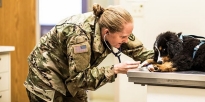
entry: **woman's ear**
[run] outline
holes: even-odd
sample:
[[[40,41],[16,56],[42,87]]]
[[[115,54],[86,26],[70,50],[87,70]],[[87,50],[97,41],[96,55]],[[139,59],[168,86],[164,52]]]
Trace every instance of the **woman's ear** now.
[[[103,34],[107,34],[108,35],[109,34],[109,30],[107,28],[103,28],[102,31]]]
[[[107,31],[106,34],[109,35],[109,31]]]
[[[105,34],[109,35],[109,30],[107,29],[105,29],[106,33]]]

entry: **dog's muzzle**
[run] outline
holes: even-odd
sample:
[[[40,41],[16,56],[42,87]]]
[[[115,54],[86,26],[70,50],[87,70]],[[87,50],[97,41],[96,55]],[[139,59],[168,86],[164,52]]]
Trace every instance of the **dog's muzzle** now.
[[[156,48],[158,53],[157,62],[158,64],[162,64],[163,62],[162,57],[161,59],[160,55],[161,57],[160,52],[157,46],[154,47]]]

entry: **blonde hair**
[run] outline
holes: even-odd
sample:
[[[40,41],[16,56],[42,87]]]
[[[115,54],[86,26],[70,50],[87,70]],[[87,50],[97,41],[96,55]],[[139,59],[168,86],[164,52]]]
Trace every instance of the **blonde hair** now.
[[[97,17],[99,25],[102,29],[104,27],[108,29],[111,33],[120,32],[122,31],[124,26],[123,25],[127,23],[133,23],[133,19],[129,12],[120,6],[114,5],[116,6],[109,6],[105,9],[98,4],[94,4],[93,7],[93,12],[96,17]]]

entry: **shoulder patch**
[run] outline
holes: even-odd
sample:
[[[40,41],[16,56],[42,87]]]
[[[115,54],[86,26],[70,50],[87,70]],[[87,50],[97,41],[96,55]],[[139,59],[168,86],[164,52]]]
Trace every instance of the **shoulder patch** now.
[[[88,52],[88,49],[86,45],[73,45],[74,53],[81,53]]]
[[[134,41],[135,39],[135,37],[132,33],[128,38],[130,39],[128,40]]]

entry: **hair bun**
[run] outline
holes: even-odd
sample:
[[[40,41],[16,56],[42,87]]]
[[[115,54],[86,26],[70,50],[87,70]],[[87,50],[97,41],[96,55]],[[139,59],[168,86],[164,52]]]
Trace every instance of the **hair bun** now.
[[[103,13],[105,9],[98,4],[96,3],[94,4],[93,5],[93,12],[95,16],[100,17]]]

